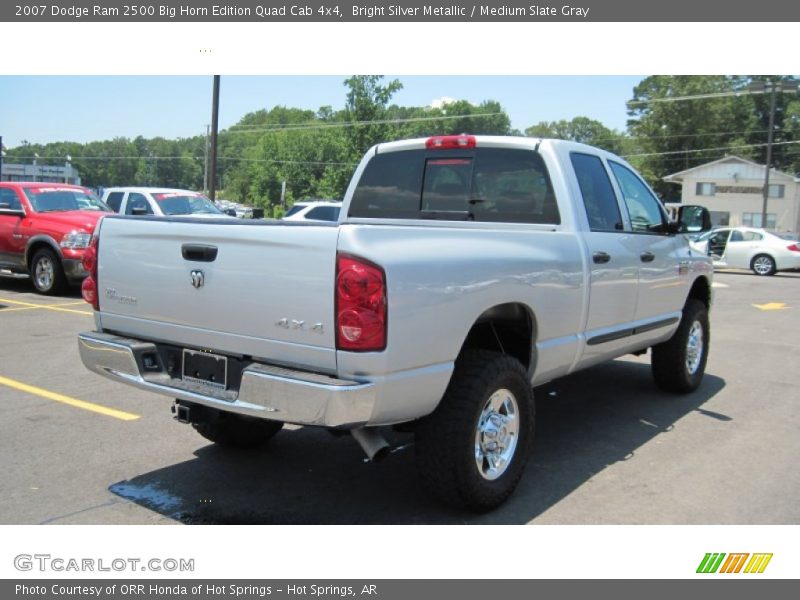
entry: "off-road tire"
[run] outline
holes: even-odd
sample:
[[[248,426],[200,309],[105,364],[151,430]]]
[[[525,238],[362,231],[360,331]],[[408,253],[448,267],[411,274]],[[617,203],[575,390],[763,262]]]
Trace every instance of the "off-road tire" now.
[[[709,351],[710,337],[708,310],[705,304],[695,299],[689,299],[684,307],[682,317],[678,327],[670,340],[652,347],[651,365],[653,376],[658,387],[666,391],[677,393],[688,393],[694,391],[700,384],[704,374]],[[699,333],[702,339],[697,339]],[[698,357],[696,352],[702,352]]]
[[[263,446],[277,434],[283,426],[282,422],[256,418],[220,411],[204,407],[202,420],[192,423],[192,427],[202,436],[208,440],[223,447],[249,449]]]
[[[535,407],[532,389],[525,369],[519,361],[507,355],[492,351],[477,350],[465,352],[457,361],[451,381],[437,409],[430,415],[421,420],[415,432],[416,463],[420,478],[425,488],[439,500],[453,507],[479,512],[491,510],[504,502],[517,486],[527,462],[534,433]],[[505,392],[512,396],[515,403],[515,434],[516,440],[506,465],[496,478],[488,479],[479,463],[482,433],[481,423],[486,415],[490,400]],[[503,414],[491,413],[499,416],[502,421]],[[504,428],[500,438],[506,436]]]
[[[52,295],[57,294],[64,290],[67,284],[66,277],[60,260],[52,250],[48,248],[42,248],[35,253],[30,265],[30,279],[36,291],[41,294],[48,295]]]

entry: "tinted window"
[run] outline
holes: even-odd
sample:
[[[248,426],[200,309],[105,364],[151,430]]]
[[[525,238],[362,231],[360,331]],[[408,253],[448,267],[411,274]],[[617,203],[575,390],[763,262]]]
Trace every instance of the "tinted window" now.
[[[393,152],[375,155],[369,162],[359,182],[352,199],[349,214],[354,217],[419,218],[420,201],[424,164],[425,151]]]
[[[307,207],[307,205],[303,204],[295,204],[285,213],[284,217],[287,217],[295,214]]]
[[[134,214],[134,209],[136,209],[138,214],[154,214],[146,198],[142,193],[130,192],[127,199],[125,214],[130,215]]]
[[[499,149],[490,148],[477,151],[468,206],[464,209],[472,212],[476,221],[516,222],[551,224],[560,224],[560,218],[549,175],[540,155],[532,151]]]
[[[761,241],[764,236],[759,233],[748,231],[741,233],[743,241]],[[792,236],[785,238],[788,239],[792,239]]]
[[[616,196],[606,170],[601,159],[597,156],[579,153],[571,153],[571,160],[578,181],[591,230],[596,231],[618,231],[623,229],[623,224]]]
[[[730,240],[728,241],[735,242],[739,242],[744,241],[744,238],[741,231],[735,230],[731,233]]]
[[[360,180],[351,202],[350,217],[421,218],[558,224],[560,219],[555,198],[546,168],[540,156],[533,151],[485,148],[462,153],[458,152],[413,150],[379,154],[371,160]]]
[[[189,195],[169,192],[154,194],[154,198],[165,215],[173,215],[210,214],[219,215],[224,214],[211,201],[205,197],[200,195]]]
[[[116,212],[119,212],[121,204],[124,194],[123,192],[112,192],[107,195],[106,204],[110,207]]]
[[[610,160],[610,165],[620,188],[631,220],[632,230],[636,232],[663,232],[665,223],[665,216],[660,203],[641,180],[629,169]]]
[[[338,216],[340,211],[340,207],[330,206],[321,206],[311,209],[306,215],[307,219],[334,221],[338,220]]]
[[[8,206],[2,208],[7,208],[11,210],[21,210],[21,203],[16,193],[13,189],[5,188],[0,188],[0,204],[7,204]]]

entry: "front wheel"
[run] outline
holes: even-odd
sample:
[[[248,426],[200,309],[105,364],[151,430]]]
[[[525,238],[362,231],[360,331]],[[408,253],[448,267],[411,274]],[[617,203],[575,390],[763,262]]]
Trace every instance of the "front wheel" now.
[[[656,384],[666,391],[678,393],[688,393],[694,391],[700,384],[704,375],[708,354],[710,338],[708,311],[706,305],[695,299],[689,299],[685,305],[679,327],[669,340],[653,347],[651,362],[652,371]]]
[[[44,248],[36,252],[30,266],[30,274],[31,280],[37,292],[47,295],[58,294],[66,285],[66,278],[60,261],[53,251],[47,248]]]
[[[767,276],[774,275],[777,270],[776,267],[775,261],[770,255],[762,254],[754,257],[751,263],[751,268],[756,275],[763,276]]]
[[[416,455],[417,469],[424,486],[436,497],[450,506],[476,511],[490,510],[503,503],[514,490],[520,479],[527,461],[533,436],[535,407],[532,390],[524,367],[514,358],[492,351],[467,351],[457,362],[450,385],[436,410],[420,422],[416,430]]]

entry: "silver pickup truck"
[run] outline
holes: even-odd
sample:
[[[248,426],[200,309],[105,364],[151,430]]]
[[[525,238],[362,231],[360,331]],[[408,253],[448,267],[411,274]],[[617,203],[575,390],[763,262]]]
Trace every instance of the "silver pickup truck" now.
[[[421,480],[435,496],[454,506],[488,511],[506,500],[523,474],[534,430],[533,386],[625,354],[651,352],[655,384],[674,393],[692,392],[701,382],[708,354],[712,271],[711,259],[690,249],[685,231],[711,228],[706,209],[684,206],[676,223],[669,220],[661,203],[636,172],[620,157],[586,145],[555,140],[459,135],[378,144],[367,152],[349,184],[338,223],[323,224],[110,216],[100,222],[85,262],[91,275],[83,285],[84,298],[94,306],[96,330],[78,335],[83,364],[101,375],[175,399],[173,413],[208,439],[222,445],[253,446],[267,442],[286,422],[349,431],[372,459],[388,450],[379,428],[394,425],[415,433],[415,451]]]

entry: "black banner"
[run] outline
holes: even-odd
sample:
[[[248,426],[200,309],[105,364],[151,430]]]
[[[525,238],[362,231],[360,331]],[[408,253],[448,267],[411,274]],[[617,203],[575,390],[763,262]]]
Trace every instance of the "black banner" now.
[[[103,22],[398,22],[736,22],[794,22],[800,20],[800,3],[783,0],[700,2],[693,0],[648,1],[638,0],[584,0],[551,2],[547,0],[465,1],[405,0],[350,2],[334,0],[310,0],[306,2],[285,2],[281,0],[148,0],[54,0],[39,2],[28,0],[0,4],[0,21],[19,22],[61,22],[80,21]]]

